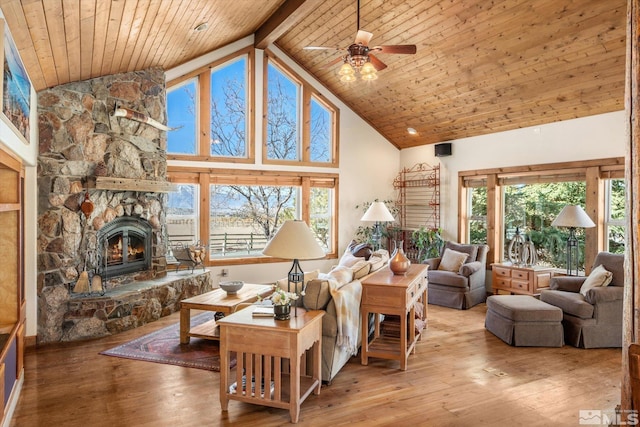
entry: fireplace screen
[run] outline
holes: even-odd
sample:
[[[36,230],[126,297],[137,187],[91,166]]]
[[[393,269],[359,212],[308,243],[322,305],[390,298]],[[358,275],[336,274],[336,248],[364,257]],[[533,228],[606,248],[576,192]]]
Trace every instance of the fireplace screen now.
[[[149,269],[151,260],[151,228],[147,222],[139,218],[124,217],[113,220],[101,229],[98,235],[102,273],[104,277],[109,278],[124,274]]]

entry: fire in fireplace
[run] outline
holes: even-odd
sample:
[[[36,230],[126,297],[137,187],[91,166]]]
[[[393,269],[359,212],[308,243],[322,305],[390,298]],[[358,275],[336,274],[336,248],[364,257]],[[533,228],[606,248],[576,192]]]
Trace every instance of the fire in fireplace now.
[[[148,222],[140,218],[134,217],[120,217],[106,224],[98,233],[98,255],[99,264],[103,277],[108,278],[149,269],[151,264],[151,255],[152,229]]]

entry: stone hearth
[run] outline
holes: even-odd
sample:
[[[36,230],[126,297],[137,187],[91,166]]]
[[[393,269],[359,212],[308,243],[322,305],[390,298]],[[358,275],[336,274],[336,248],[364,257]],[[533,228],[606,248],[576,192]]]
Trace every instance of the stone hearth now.
[[[148,190],[166,184],[166,133],[145,123],[112,115],[116,108],[127,108],[144,114],[162,123],[166,123],[165,78],[162,69],[151,69],[144,71],[113,75],[51,88],[38,93],[39,134],[38,192],[38,343],[68,341],[104,335],[135,327],[177,310],[175,299],[191,296],[212,288],[208,274],[196,274],[191,280],[180,276],[175,284],[153,282],[167,276],[166,260],[167,246],[165,224],[166,193]],[[149,224],[151,231],[151,267],[115,277],[105,277],[98,239],[99,231],[113,220],[131,217]],[[101,296],[72,293],[79,278],[88,279],[91,284],[95,276],[103,279],[105,293]],[[133,183],[128,186],[101,186],[101,182],[115,179]],[[132,292],[124,299],[118,287],[148,289],[143,292]],[[132,300],[134,293],[143,295],[144,299]]]

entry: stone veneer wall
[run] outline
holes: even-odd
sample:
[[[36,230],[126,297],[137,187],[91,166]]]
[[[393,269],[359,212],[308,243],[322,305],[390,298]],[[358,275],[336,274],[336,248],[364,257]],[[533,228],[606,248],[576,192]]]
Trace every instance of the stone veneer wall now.
[[[136,216],[148,220],[153,229],[152,270],[109,281],[111,287],[137,280],[147,280],[166,275],[165,207],[167,194],[150,192],[98,190],[91,186],[97,176],[166,182],[166,133],[142,122],[111,116],[116,107],[125,107],[144,114],[162,123],[166,122],[166,96],[164,72],[158,68],[144,71],[113,75],[51,88],[38,93],[39,135],[38,182],[38,343],[65,341],[115,332],[99,323],[116,316],[121,324],[137,325],[154,316],[131,308],[137,304],[105,304],[102,308],[94,310],[69,306],[78,297],[71,292],[81,273],[86,270],[90,276],[97,271],[97,231],[106,223],[119,216]],[[86,218],[80,209],[87,191],[94,206],[93,212]],[[122,321],[127,315],[137,318]]]

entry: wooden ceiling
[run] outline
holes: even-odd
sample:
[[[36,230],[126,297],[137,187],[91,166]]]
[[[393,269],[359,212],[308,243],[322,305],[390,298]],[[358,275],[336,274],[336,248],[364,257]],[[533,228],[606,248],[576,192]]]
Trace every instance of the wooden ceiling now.
[[[360,28],[374,33],[370,45],[416,44],[416,55],[382,54],[376,55],[388,65],[373,82],[340,83],[337,74],[340,64],[327,68],[326,64],[341,54],[334,50],[303,50],[304,46],[346,47],[353,42],[356,32],[356,0],[259,0],[193,0],[0,0],[0,5],[36,90],[74,81],[157,66],[166,70],[255,32],[259,48],[273,41],[395,145],[404,148],[609,112],[624,109],[625,33],[626,0],[360,0]],[[194,32],[194,27],[203,22],[210,24],[206,31]],[[407,127],[416,128],[418,135],[408,135]]]

